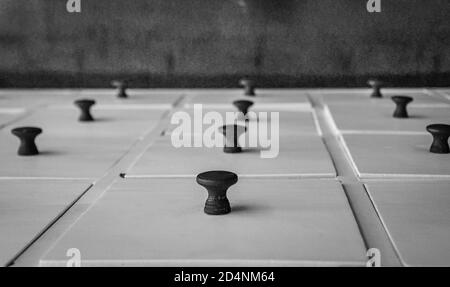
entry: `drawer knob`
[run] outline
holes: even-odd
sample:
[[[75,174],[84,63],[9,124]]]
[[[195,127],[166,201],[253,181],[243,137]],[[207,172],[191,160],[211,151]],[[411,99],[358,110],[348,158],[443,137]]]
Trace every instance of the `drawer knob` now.
[[[37,127],[20,127],[16,128],[11,131],[13,135],[17,136],[20,140],[20,145],[18,151],[18,155],[23,156],[29,156],[36,155],[40,154],[35,143],[35,139],[38,135],[42,133],[42,129]]]
[[[128,98],[127,92],[126,91],[128,87],[128,85],[127,81],[119,80],[115,80],[111,82],[111,85],[116,88],[117,88],[117,97],[120,98],[125,99],[123,98]]]
[[[204,212],[210,215],[221,215],[226,214],[231,212],[231,207],[229,201],[227,197],[227,191],[229,187],[237,183],[238,177],[235,173],[226,171],[210,171],[199,174],[196,179],[197,183],[205,188],[208,192],[208,197],[205,203]]]
[[[80,109],[80,115],[78,119],[81,122],[89,122],[94,121],[94,118],[92,116],[91,111],[91,107],[96,104],[95,100],[85,99],[79,99],[81,100],[77,100],[73,103]]]
[[[373,88],[373,91],[371,95],[371,98],[382,98],[381,89],[381,88],[383,85],[383,83],[382,82],[378,80],[372,79],[367,82],[367,84]]]
[[[394,96],[390,99],[396,104],[396,108],[393,115],[394,118],[408,118],[407,105],[413,101],[413,99],[412,97],[404,96]]]
[[[442,154],[446,154],[450,153],[450,149],[449,147],[448,140],[450,136],[450,125],[444,124],[433,124],[426,127],[427,131],[431,133],[433,137],[433,142],[431,146],[430,151],[432,153]]]

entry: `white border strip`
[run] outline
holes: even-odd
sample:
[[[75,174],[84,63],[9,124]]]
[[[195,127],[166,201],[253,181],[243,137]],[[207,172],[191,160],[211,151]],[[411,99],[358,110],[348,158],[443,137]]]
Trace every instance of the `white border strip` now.
[[[296,102],[286,103],[266,103],[256,102],[251,111],[290,111],[311,112],[313,110],[310,103],[300,103]],[[192,109],[195,105],[199,105],[201,104],[204,109],[217,109],[224,110],[235,109],[232,103],[210,103],[212,104],[204,103],[186,103],[182,108],[188,109]]]
[[[399,131],[379,130],[340,130],[340,134],[345,135],[395,135],[393,136],[402,135],[409,135],[413,136],[422,135],[428,135],[430,134],[426,132],[414,131]]]
[[[238,174],[239,178],[284,178],[303,179],[303,178],[307,179],[312,178],[310,179],[325,178],[335,178],[337,174],[329,173],[317,174],[301,173],[295,174],[297,173],[291,174]],[[143,174],[128,174],[124,173],[121,177],[128,179],[152,179],[163,178],[161,179],[168,178],[195,178],[198,174],[170,174],[172,175],[163,174],[159,175],[155,174],[141,175]]]
[[[134,266],[139,267],[150,266],[159,267],[163,266],[172,267],[214,266],[218,267],[223,266],[262,266],[260,267],[268,266],[272,267],[317,266],[329,267],[338,266],[365,266],[365,261],[345,261],[341,262],[337,261],[305,260],[242,260],[238,259],[208,260],[207,259],[201,260],[175,259],[160,260],[156,259],[154,260],[148,259],[150,260],[81,260],[81,267],[109,266],[113,267],[124,266]],[[67,265],[67,260],[41,260],[38,266],[45,267],[63,267]]]
[[[168,110],[172,108],[172,104],[141,104],[143,105],[135,104],[125,104],[121,105],[117,104],[106,104],[98,103],[97,105],[93,106],[92,110]],[[68,105],[52,105],[54,106],[49,106],[48,109],[53,109],[51,110],[59,109],[64,110],[71,109],[75,109],[77,108],[73,105],[74,106]]]

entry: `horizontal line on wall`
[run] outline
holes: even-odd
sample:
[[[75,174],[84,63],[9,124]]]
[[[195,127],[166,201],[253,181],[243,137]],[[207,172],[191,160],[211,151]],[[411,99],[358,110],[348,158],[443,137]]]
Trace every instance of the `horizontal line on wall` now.
[[[259,88],[291,88],[314,87],[341,87],[345,88],[358,87],[367,87],[366,83],[369,78],[376,78],[388,83],[387,86],[396,87],[443,87],[450,86],[450,72],[436,73],[391,75],[393,74],[339,75],[300,75],[260,74],[250,75],[238,74],[216,75],[196,75],[160,74],[128,73],[107,74],[97,73],[71,73],[46,71],[26,72],[20,72],[0,71],[0,88],[109,88],[111,80],[118,79],[128,79],[131,88],[238,88],[239,79],[247,75],[256,81]]]

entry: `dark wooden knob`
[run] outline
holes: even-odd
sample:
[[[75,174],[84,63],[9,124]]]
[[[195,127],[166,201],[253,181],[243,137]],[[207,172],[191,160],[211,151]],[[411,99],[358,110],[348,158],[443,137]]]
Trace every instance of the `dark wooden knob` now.
[[[73,103],[80,109],[80,115],[78,119],[79,121],[83,122],[87,122],[94,121],[94,119],[92,116],[91,111],[91,107],[96,103],[95,100],[85,99],[80,99],[82,100],[77,100]]]
[[[28,156],[36,155],[40,154],[35,143],[35,139],[38,135],[42,133],[42,129],[37,127],[20,127],[13,129],[11,132],[20,139],[20,145],[18,151],[18,155],[23,156]]]
[[[368,85],[372,87],[373,89],[373,91],[371,95],[371,98],[382,98],[381,89],[381,88],[383,84],[381,81],[372,79],[368,81]]]
[[[237,124],[233,125],[227,125],[223,126],[218,130],[224,135],[225,139],[225,144],[223,150],[226,153],[238,153],[242,152],[242,148],[238,145],[238,140],[241,135],[246,132],[246,127],[241,125],[235,125]]]
[[[431,133],[433,137],[433,142],[431,146],[430,151],[432,153],[442,154],[446,154],[450,153],[450,149],[449,147],[448,140],[450,136],[450,125],[442,124],[433,124],[426,127],[427,131]]]
[[[128,98],[128,96],[126,92],[127,87],[128,89],[128,84],[126,81],[120,80],[114,80],[116,81],[112,81],[111,84],[113,87],[117,88],[117,97],[120,98]]]
[[[395,104],[396,104],[396,108],[393,115],[394,118],[408,118],[407,105],[413,101],[413,98],[406,96],[393,96],[392,99]]]
[[[249,96],[255,96],[255,82],[252,80],[245,78],[240,80],[239,84],[244,87],[244,95]]]
[[[245,100],[236,100],[238,101],[234,101],[233,104],[239,111],[245,115],[247,115],[249,108],[255,104],[251,101]]]
[[[239,177],[234,173],[226,171],[210,171],[199,174],[196,179],[197,183],[206,188],[208,192],[208,197],[205,204],[204,211],[206,214],[213,215],[221,215],[226,214],[231,212],[230,204],[226,194],[229,187],[237,183]]]

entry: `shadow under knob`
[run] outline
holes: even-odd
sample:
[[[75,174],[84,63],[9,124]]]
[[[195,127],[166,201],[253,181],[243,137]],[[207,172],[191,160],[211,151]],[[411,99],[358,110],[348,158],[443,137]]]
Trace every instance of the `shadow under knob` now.
[[[236,100],[238,101],[234,101],[233,104],[244,116],[247,115],[249,108],[255,104],[251,101],[245,100]]]

